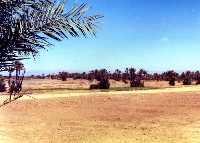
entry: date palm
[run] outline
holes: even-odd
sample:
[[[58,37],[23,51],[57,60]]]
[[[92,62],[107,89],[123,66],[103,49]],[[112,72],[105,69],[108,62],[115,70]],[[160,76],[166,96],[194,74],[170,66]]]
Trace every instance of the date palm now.
[[[13,1],[9,0],[5,0],[0,2],[0,69],[2,70],[6,69],[4,67],[11,65],[13,61],[18,60],[22,60],[25,58],[29,58],[31,54],[34,57],[39,55],[39,49],[45,49],[53,44],[48,39],[53,39],[57,41],[61,41],[64,38],[68,39],[69,35],[73,37],[79,37],[79,35],[83,35],[85,37],[92,35],[96,36],[98,32],[96,29],[102,29],[97,25],[101,22],[95,22],[104,16],[99,14],[90,16],[85,16],[91,7],[87,7],[86,3],[80,4],[74,3],[71,9],[67,10],[65,9],[67,0],[63,0],[63,1],[59,3],[55,0],[51,1],[52,0],[21,0]]]
[[[8,85],[10,88],[11,84],[12,72],[14,72],[15,68],[12,64],[11,66],[9,66],[5,69],[9,72],[8,81]]]
[[[23,63],[19,61],[15,61],[14,60],[13,65],[15,69],[16,73],[15,79],[16,77],[15,82],[17,85],[19,80],[20,69],[21,71],[24,67]]]
[[[136,72],[135,74],[136,70],[135,68],[130,68],[129,71],[131,78],[130,76],[130,80],[134,80],[136,76]]]
[[[118,69],[117,68],[113,74],[113,79],[117,81],[120,81],[121,79],[121,71]]]
[[[138,71],[138,75],[141,79],[145,79],[146,75],[147,75],[147,71],[143,69],[141,69]]]

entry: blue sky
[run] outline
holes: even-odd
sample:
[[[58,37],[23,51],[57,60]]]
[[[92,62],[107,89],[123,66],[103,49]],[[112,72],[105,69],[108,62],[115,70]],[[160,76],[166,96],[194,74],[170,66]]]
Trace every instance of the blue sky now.
[[[183,70],[200,70],[200,7],[200,0],[79,0],[79,4],[83,2],[93,6],[88,14],[104,14],[105,18],[98,20],[106,23],[100,25],[104,30],[99,30],[99,34],[97,38],[89,36],[86,40],[82,35],[80,38],[74,38],[70,37],[69,40],[65,39],[61,42],[50,41],[56,46],[51,47],[48,51],[42,50],[40,52],[40,57],[37,57],[36,60],[32,59],[23,61],[27,70],[61,70],[70,71],[89,71],[93,69],[101,69],[105,68],[110,71],[117,69],[124,71],[126,67],[133,67],[137,69],[143,68],[149,71]],[[74,2],[74,0],[68,0],[69,5]]]

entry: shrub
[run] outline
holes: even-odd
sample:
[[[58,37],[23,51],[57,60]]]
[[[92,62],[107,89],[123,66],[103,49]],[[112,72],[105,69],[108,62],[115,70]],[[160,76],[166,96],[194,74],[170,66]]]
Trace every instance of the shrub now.
[[[190,78],[187,77],[183,79],[183,85],[191,85],[191,83],[192,83]]]
[[[198,78],[196,82],[196,85],[200,84],[200,78]]]
[[[99,85],[97,84],[91,84],[90,86],[90,90],[95,89],[99,89]]]
[[[136,79],[130,80],[130,86],[133,87],[144,87],[144,83],[142,82],[140,78],[134,78]]]
[[[169,81],[169,85],[174,86],[175,86],[175,78],[171,78]]]
[[[99,82],[98,84],[91,84],[90,86],[90,90],[93,89],[109,89],[110,87],[109,79],[107,78],[102,78]]]
[[[100,82],[98,83],[99,87],[99,89],[109,89],[110,87],[109,79],[107,78],[101,78]]]
[[[66,81],[66,80],[68,77],[68,73],[66,72],[61,72],[60,74],[59,72],[59,77],[62,81]]]

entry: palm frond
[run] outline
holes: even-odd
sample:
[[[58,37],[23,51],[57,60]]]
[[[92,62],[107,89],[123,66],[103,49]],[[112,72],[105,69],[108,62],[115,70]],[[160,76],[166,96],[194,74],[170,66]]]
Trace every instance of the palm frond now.
[[[57,0],[49,1],[51,0],[41,0],[37,1],[33,0],[20,0],[16,1],[1,1],[0,4],[0,64],[4,63],[4,65],[8,62],[15,60],[20,60],[25,59],[20,56],[29,56],[31,53],[34,56],[38,55],[40,48],[45,49],[53,45],[47,40],[50,38],[55,40],[60,41],[64,38],[68,39],[68,35],[71,35],[73,37],[78,37],[82,34],[86,38],[88,34],[92,35],[97,36],[97,29],[101,29],[98,25],[100,24],[97,20],[105,16],[101,15],[86,16],[87,12],[91,9],[91,6],[88,7],[86,3],[78,4],[75,2],[73,6],[67,12],[65,9],[67,0],[57,3]],[[40,35],[46,35],[45,37]]]

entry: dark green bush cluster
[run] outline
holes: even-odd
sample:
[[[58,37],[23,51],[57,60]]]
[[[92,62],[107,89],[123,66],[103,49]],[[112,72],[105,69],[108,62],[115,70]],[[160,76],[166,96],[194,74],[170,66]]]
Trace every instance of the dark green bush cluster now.
[[[169,85],[174,86],[175,86],[175,78],[170,78],[169,83]]]
[[[61,72],[59,73],[59,77],[62,81],[66,81],[68,77],[68,73],[66,72]]]
[[[187,77],[183,79],[183,85],[191,85],[192,83],[191,79]]]
[[[102,78],[98,84],[99,85],[99,89],[109,89],[110,87],[109,79],[107,78]]]
[[[140,78],[136,78],[132,80],[130,80],[130,86],[133,87],[144,87],[144,82],[142,82]]]
[[[200,84],[200,78],[198,78],[196,82],[196,85]]]

